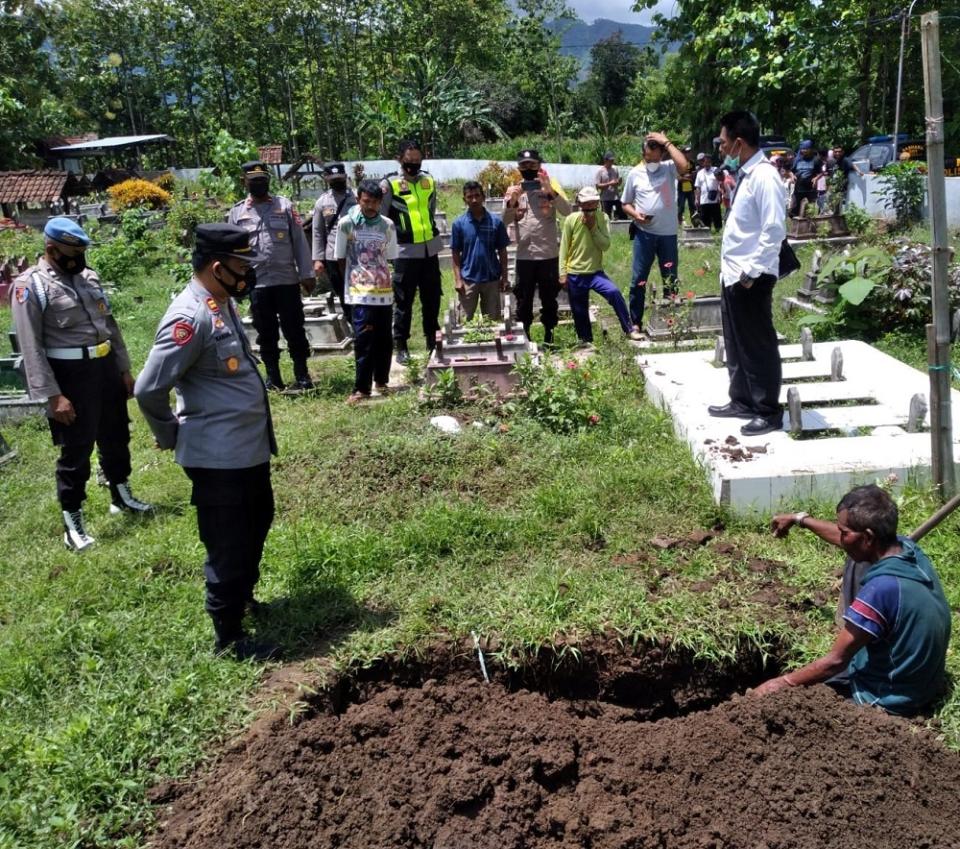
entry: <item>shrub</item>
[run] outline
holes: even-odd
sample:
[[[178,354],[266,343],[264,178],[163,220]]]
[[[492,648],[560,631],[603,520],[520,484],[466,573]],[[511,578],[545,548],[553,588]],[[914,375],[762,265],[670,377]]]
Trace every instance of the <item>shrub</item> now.
[[[535,420],[548,429],[560,433],[573,433],[586,430],[605,422],[609,416],[601,383],[593,369],[600,366],[592,358],[582,363],[572,359],[556,364],[548,360],[537,366],[529,356],[519,361],[515,369],[518,379],[515,396],[508,406],[508,412]]]
[[[897,228],[904,229],[920,220],[926,190],[925,163],[908,160],[889,164],[880,171],[880,181],[881,185],[880,196],[883,200],[885,208],[895,210]]]
[[[112,208],[118,212],[131,209],[144,207],[154,209],[165,207],[171,202],[171,194],[154,183],[146,180],[138,179],[128,179],[107,189]]]
[[[151,181],[162,189],[172,194],[175,188],[176,180],[174,176],[171,172],[167,171],[159,175]]]
[[[519,182],[520,178],[519,171],[514,168],[505,168],[495,161],[490,161],[487,166],[480,171],[476,178],[484,188],[487,197],[502,197],[509,186]]]

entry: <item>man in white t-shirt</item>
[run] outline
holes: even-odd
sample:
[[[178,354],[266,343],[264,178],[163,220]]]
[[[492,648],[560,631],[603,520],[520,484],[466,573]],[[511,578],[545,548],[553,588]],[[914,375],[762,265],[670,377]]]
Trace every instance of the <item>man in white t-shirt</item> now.
[[[721,201],[721,187],[712,164],[712,160],[710,154],[704,154],[701,167],[697,174],[695,181],[695,198],[696,208],[704,226],[713,228],[718,231],[722,229]]]
[[[676,191],[678,174],[686,174],[690,169],[690,164],[682,152],[662,132],[651,132],[645,137],[643,161],[633,168],[627,177],[621,197],[623,211],[633,222],[633,261],[630,292],[630,311],[635,333],[641,332],[645,302],[647,281],[654,259],[658,260],[664,295],[677,292],[678,252],[677,236],[678,230]],[[663,162],[665,153],[669,158]]]

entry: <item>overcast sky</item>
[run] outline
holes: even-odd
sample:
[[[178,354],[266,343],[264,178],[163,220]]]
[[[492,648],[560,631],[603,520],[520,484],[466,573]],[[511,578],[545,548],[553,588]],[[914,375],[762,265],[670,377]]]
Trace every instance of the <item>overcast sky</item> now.
[[[655,8],[636,13],[630,10],[634,0],[567,0],[567,4],[575,10],[580,18],[590,24],[595,18],[604,18],[617,21],[640,24],[651,24],[652,16],[658,11],[668,15],[675,4],[675,0],[660,0]]]

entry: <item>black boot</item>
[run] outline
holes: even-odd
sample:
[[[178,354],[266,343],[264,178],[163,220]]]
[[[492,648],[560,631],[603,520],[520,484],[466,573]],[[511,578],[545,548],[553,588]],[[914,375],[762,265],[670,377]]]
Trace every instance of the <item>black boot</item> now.
[[[279,357],[275,359],[263,357],[263,360],[266,372],[265,384],[267,389],[273,391],[282,391],[286,388],[281,375],[279,364]]]
[[[294,362],[295,385],[298,390],[312,390],[314,385],[310,376],[306,360],[299,360]]]
[[[544,333],[544,346],[552,346],[554,341],[554,332],[553,328],[545,328]]]
[[[269,643],[256,641],[244,632],[241,621],[242,613],[223,614],[211,615],[216,636],[214,652],[218,656],[225,656],[230,653],[238,661],[253,660],[260,662],[276,659],[280,654],[279,647]]]

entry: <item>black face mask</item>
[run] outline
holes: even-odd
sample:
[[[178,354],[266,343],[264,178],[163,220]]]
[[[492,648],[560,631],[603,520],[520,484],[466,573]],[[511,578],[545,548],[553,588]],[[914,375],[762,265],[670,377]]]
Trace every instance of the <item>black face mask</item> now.
[[[535,168],[522,168],[519,169],[521,176],[524,180],[537,180],[539,177],[539,169]]]
[[[269,179],[259,178],[249,180],[248,187],[251,195],[255,197],[265,197],[269,192]]]
[[[335,191],[344,191],[346,187],[346,180],[332,180],[329,184],[331,189]]]
[[[214,272],[214,276],[227,293],[236,300],[239,301],[249,296],[256,284],[256,271],[253,266],[249,266],[243,275],[237,275],[234,271],[224,264],[220,262],[220,267],[229,273],[233,279],[233,283],[229,284],[221,277]]]
[[[56,264],[62,271],[72,274],[78,274],[85,270],[86,266],[85,256],[85,252],[72,256],[68,256],[57,251],[54,260]]]
[[[415,176],[420,172],[422,163],[401,163],[401,168],[406,175],[411,177]]]

